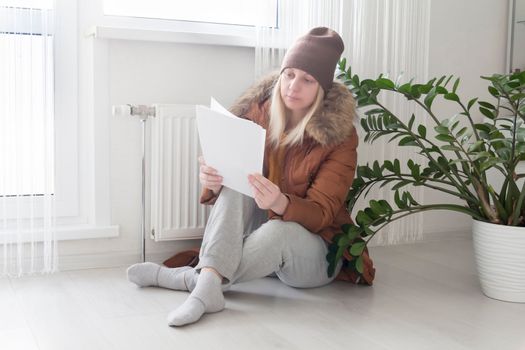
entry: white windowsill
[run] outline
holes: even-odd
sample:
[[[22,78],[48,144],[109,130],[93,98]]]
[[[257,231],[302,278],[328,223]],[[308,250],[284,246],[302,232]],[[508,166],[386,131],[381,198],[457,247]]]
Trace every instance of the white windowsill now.
[[[107,238],[113,238],[119,236],[119,225],[114,225],[110,226],[89,226],[69,227],[57,228],[57,240],[75,240],[84,239]]]
[[[119,225],[105,226],[68,226],[60,227],[55,228],[57,240],[61,241],[74,240],[104,238],[114,238],[119,236]],[[2,237],[2,242],[12,243],[15,242],[43,241],[43,231],[38,229],[31,232],[28,231],[24,232],[18,232],[15,234],[10,234],[0,231],[0,237]]]
[[[95,38],[129,40],[167,42],[209,45],[232,46],[239,47],[255,47],[255,40],[254,35],[249,36],[237,35],[190,32],[163,30],[155,30],[135,28],[100,26],[94,26],[85,34]]]

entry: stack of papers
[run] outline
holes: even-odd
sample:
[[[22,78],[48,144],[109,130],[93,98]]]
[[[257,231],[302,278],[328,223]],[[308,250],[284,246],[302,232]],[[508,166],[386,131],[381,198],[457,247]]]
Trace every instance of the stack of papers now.
[[[251,197],[254,197],[248,181],[248,174],[262,173],[266,130],[252,121],[240,118],[231,113],[221,105],[212,97],[211,99],[210,108],[199,105],[196,108],[197,124],[200,143],[206,164],[216,169],[223,178],[223,185]]]

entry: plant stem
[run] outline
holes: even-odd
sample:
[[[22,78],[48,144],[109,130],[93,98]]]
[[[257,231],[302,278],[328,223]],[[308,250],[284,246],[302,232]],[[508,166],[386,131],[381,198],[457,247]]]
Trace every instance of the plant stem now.
[[[472,129],[476,138],[476,141],[479,141],[480,139],[479,135],[472,119],[470,113],[461,101],[458,101],[459,105],[461,106],[465,113],[470,123]]]
[[[477,205],[479,204],[478,200],[473,200],[473,198],[470,198],[459,192],[455,192],[451,190],[444,188],[428,184],[426,182],[422,182],[421,185],[422,186],[430,188],[447,193],[460,198]],[[413,180],[413,176],[410,174],[393,174],[389,175],[385,175],[380,178],[376,178],[368,183],[373,185],[379,182],[383,182],[391,178],[397,178],[404,181],[408,181],[413,184],[419,183],[415,180]],[[420,178],[430,182],[435,182],[447,185],[456,188],[453,183],[443,180],[422,176]]]
[[[376,233],[386,226],[395,221],[410,215],[426,211],[433,210],[448,210],[462,213],[470,216],[474,219],[485,221],[485,218],[481,217],[476,213],[462,206],[449,204],[435,204],[431,205],[427,205],[412,207],[406,209],[395,211],[390,214],[390,219],[380,227],[374,231],[374,232],[366,242],[370,241]],[[392,219],[392,215],[398,214],[403,212],[407,212],[404,214],[396,217]],[[373,226],[373,221],[372,223],[368,226]],[[375,221],[380,219],[376,219]]]
[[[436,125],[440,125],[440,121],[437,118],[433,113],[432,110],[422,103],[417,99],[413,100],[424,109],[432,118],[435,121]],[[472,164],[474,164],[470,158],[468,154],[460,144],[460,147],[467,157],[469,162]],[[461,183],[466,187],[466,185],[461,179],[461,178],[457,172],[453,168],[452,170],[456,175]],[[455,151],[455,152],[459,159],[463,159],[462,158],[459,153],[460,152]],[[471,179],[471,178],[470,174],[466,173],[467,174],[469,179]],[[455,142],[459,143],[455,137],[454,136]],[[474,130],[475,132],[475,127]]]
[[[416,141],[422,149],[429,159],[431,159],[450,180],[454,183],[457,188],[462,190],[466,196],[471,196],[472,198],[476,198],[470,191],[457,172],[452,168],[451,169],[457,177],[459,181],[459,184],[450,174],[450,173],[445,170],[432,156],[426,149],[419,139],[419,137],[412,132],[406,125],[387,108],[380,103],[376,98],[373,102],[386,111],[391,115],[395,117],[398,121]],[[439,151],[442,156],[446,159],[445,155],[440,151]],[[439,146],[437,149],[439,150]]]

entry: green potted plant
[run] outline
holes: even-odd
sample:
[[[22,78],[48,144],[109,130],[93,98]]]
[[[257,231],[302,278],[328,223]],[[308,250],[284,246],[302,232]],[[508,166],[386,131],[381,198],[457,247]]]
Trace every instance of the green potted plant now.
[[[385,226],[408,215],[431,210],[450,210],[471,216],[473,220],[473,237],[476,259],[482,290],[488,297],[525,303],[525,186],[522,179],[525,175],[517,171],[518,163],[525,159],[525,72],[504,75],[498,74],[481,78],[489,82],[488,90],[495,101],[479,101],[477,97],[464,102],[457,93],[460,79],[447,76],[432,79],[426,83],[396,83],[383,76],[362,80],[354,74],[344,58],[339,64],[339,78],[352,91],[363,114],[360,124],[365,133],[364,141],[372,143],[380,138],[389,137],[388,141],[402,147],[416,147],[426,165],[410,159],[405,166],[395,159],[358,166],[356,176],[347,198],[348,209],[351,214],[358,199],[366,196],[372,187],[389,185],[395,193],[394,204],[382,199],[369,200],[368,207],[356,213],[354,224],[344,226],[331,245],[327,258],[330,263],[328,274],[333,274],[336,262],[344,255],[351,258],[348,263],[359,273],[363,270],[362,254],[370,239]],[[418,105],[427,116],[428,128],[413,114],[406,123],[380,101],[383,93],[397,94]],[[410,193],[411,186],[422,186],[460,198],[463,204],[442,203],[438,204],[418,203]],[[433,103],[436,98],[442,98],[457,106],[458,114],[448,118],[441,118],[434,113]],[[477,110],[484,119],[480,122],[475,121]]]

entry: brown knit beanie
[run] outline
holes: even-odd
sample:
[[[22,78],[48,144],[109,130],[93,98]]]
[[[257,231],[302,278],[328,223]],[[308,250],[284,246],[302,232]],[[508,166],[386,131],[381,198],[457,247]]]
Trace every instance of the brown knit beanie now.
[[[337,32],[325,27],[317,27],[310,30],[306,35],[299,37],[286,53],[281,66],[281,73],[286,68],[298,68],[308,73],[314,77],[324,89],[325,93],[331,88],[337,63],[344,49],[344,45],[343,41]]]

